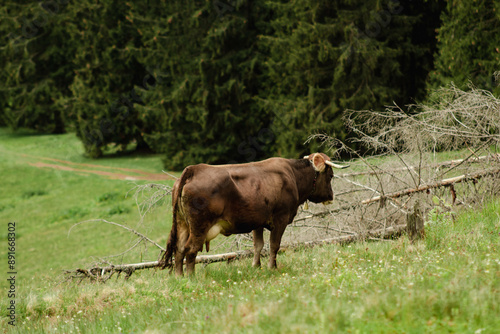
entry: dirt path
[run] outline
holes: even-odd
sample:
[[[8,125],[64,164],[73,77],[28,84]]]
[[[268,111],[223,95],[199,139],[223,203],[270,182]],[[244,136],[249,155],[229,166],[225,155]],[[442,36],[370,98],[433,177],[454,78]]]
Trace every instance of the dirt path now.
[[[136,169],[131,169],[116,167],[104,166],[95,164],[79,163],[63,160],[51,158],[30,156],[22,153],[23,156],[33,159],[54,162],[52,163],[48,163],[40,161],[34,162],[28,162],[29,165],[39,168],[48,168],[65,171],[75,172],[84,175],[90,175],[92,174],[104,176],[110,179],[131,180],[148,180],[152,181],[173,180],[176,178],[165,173],[151,173]]]

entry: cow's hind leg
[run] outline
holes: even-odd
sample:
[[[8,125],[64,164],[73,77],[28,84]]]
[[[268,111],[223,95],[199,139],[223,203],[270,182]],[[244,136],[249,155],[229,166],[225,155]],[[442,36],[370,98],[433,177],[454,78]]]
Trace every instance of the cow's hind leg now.
[[[189,235],[189,231],[184,222],[183,224],[179,224],[178,237],[177,244],[174,256],[175,270],[176,276],[183,276],[183,265],[184,259],[186,252],[186,244],[188,240]]]
[[[195,265],[196,257],[198,252],[202,251],[204,243],[206,239],[206,235],[197,235],[192,232],[186,245],[186,273],[189,275],[193,275],[195,271]]]
[[[263,232],[263,227],[253,230],[254,255],[253,264],[252,262],[253,267],[260,267],[261,264],[260,259],[261,252],[264,245]]]

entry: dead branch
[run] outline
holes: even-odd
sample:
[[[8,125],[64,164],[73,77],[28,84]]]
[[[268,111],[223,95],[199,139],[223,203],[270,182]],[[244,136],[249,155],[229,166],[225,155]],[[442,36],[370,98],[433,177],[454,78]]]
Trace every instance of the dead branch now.
[[[369,231],[365,233],[358,233],[351,235],[335,237],[330,238],[321,240],[309,241],[308,242],[291,244],[282,246],[281,248],[285,250],[292,249],[305,246],[306,247],[314,247],[319,245],[332,244],[346,244],[351,243],[368,238],[389,238],[398,235],[407,229],[405,224],[401,224],[385,228]]]
[[[338,140],[322,134],[313,135],[308,140],[319,139],[329,152],[336,148],[358,158],[370,171],[336,175],[340,187],[335,189],[338,195],[343,194],[339,199],[337,208],[316,212],[317,208],[303,214],[294,220],[293,227],[305,227],[294,243],[284,243],[281,250],[290,250],[300,247],[311,247],[331,243],[347,243],[362,240],[385,240],[386,236],[400,233],[407,226],[398,224],[410,213],[412,208],[423,196],[413,196],[413,194],[447,186],[451,192],[452,203],[458,198],[454,184],[474,181],[460,187],[460,191],[469,189],[473,194],[472,203],[478,198],[500,193],[500,188],[496,182],[476,182],[481,178],[500,174],[500,154],[480,156],[491,147],[498,149],[500,145],[500,113],[500,102],[491,93],[473,88],[467,92],[451,87],[442,91],[429,106],[409,106],[407,111],[396,105],[383,112],[365,111],[351,111],[345,118],[346,124],[358,137],[359,142],[366,144],[368,150],[397,158],[396,163],[390,158],[385,165],[394,164],[389,168],[374,166],[367,159]],[[114,275],[124,273],[127,279],[136,270],[156,268],[158,261],[119,265],[105,263],[101,261],[97,264],[93,264],[90,269],[79,269],[67,272],[71,278],[88,279],[96,281],[106,281]],[[141,224],[146,214],[170,193],[170,187],[155,184],[135,187],[135,196],[141,217]],[[239,248],[242,240],[249,236],[240,236],[233,240],[229,239],[221,244],[225,249],[233,251],[215,255],[201,255],[196,258],[196,263],[210,263],[233,260],[253,256],[252,250],[234,251]],[[464,159],[453,160],[431,164],[437,152],[450,150],[468,148],[473,152]],[[329,216],[336,220],[337,228],[314,222],[296,224],[305,220]],[[330,230],[338,231],[340,236],[325,239],[320,234],[328,234]],[[139,243],[143,240],[153,241],[131,229],[126,229],[140,236]],[[474,172],[464,168],[473,168],[471,163],[484,163],[480,168],[474,167]],[[358,175],[368,175],[360,180],[347,179]],[[452,171],[462,175],[444,179]],[[445,189],[433,191],[438,197]],[[467,205],[465,199],[457,202]],[[164,248],[153,242],[159,249]],[[295,229],[288,229],[292,234]],[[341,229],[356,231],[348,232]]]
[[[472,180],[477,180],[483,177],[487,176],[500,174],[500,169],[495,169],[497,170],[480,172],[470,175],[463,175],[443,180],[430,184],[420,186],[416,188],[411,188],[387,194],[383,196],[378,196],[368,199],[366,199],[358,203],[351,203],[335,209],[331,209],[314,213],[303,217],[295,218],[294,222],[302,221],[313,218],[320,218],[331,214],[340,212],[355,208],[361,204],[365,205],[384,200],[388,198],[393,199],[414,193],[429,190],[435,188],[449,186],[455,183],[460,183]]]
[[[361,161],[365,163],[366,166],[375,172],[374,166],[368,163],[366,159],[358,152],[354,150],[341,141],[336,138],[331,137],[323,134],[316,134],[308,137],[305,143],[307,143],[314,139],[320,140],[322,145],[326,146],[328,150],[332,150],[335,147],[341,147],[336,152],[344,151],[354,155],[358,157]],[[378,179],[380,188],[380,192],[382,195],[384,194],[383,185],[379,177],[379,174],[375,173],[374,176]]]
[[[491,143],[491,139],[489,140],[488,140],[482,145],[474,151],[471,152],[471,154],[460,162],[456,164],[452,165],[445,171],[440,174],[439,177],[441,177],[462,165],[463,164],[467,162],[471,163],[474,162],[480,162],[489,158],[496,159],[498,162],[499,154],[495,154],[490,156],[485,156],[477,157],[477,155],[476,154],[486,147]]]
[[[174,179],[177,180],[178,178],[178,177],[166,171],[162,170],[162,172],[168,175]]]
[[[386,194],[385,196],[377,196],[360,202],[356,204],[350,204],[331,210],[314,213],[304,217],[296,218],[294,222],[302,221],[310,218],[326,216],[326,215],[359,207],[360,204],[365,205],[380,201],[384,198],[396,198],[438,187],[452,186],[453,184],[464,182],[470,180],[477,180],[483,177],[491,175],[496,175],[500,173],[500,168],[495,170],[483,171],[472,174],[466,174],[446,179],[430,184]],[[75,270],[66,272],[70,278],[77,278],[82,279],[87,278],[93,281],[97,281],[104,282],[108,280],[116,273],[119,275],[124,272],[126,279],[132,275],[135,270],[154,268],[158,265],[158,261],[152,261],[132,264],[97,266],[87,269],[79,268]],[[378,229],[361,233],[340,231],[351,234],[342,236],[319,240],[309,241],[299,243],[285,244],[280,248],[283,250],[290,250],[299,247],[313,247],[319,245],[335,243],[340,244],[350,243],[360,240],[376,240],[400,233],[403,231],[406,225],[398,225],[389,227]],[[235,260],[253,256],[252,250],[244,250],[242,251],[232,252],[214,255],[201,255],[196,258],[196,263],[201,263],[208,264],[218,262]],[[163,250],[161,246],[142,234],[132,229],[117,223],[112,222],[102,219],[85,221],[90,222],[99,221],[121,227],[141,237],[140,241],[145,240],[153,244]],[[329,227],[313,225],[316,229],[318,227],[323,229]],[[74,225],[67,234],[69,235],[73,227],[82,223]],[[263,255],[268,255],[266,250]]]
[[[359,187],[364,189],[373,193],[380,194],[380,192],[375,189],[372,188],[362,184],[358,182],[353,181],[346,178],[345,177],[345,181]],[[336,178],[343,178],[343,177],[335,175],[333,176]]]
[[[348,231],[343,230],[331,227],[324,225],[314,225],[306,224],[298,225],[293,223],[293,224],[290,225],[291,227],[302,228],[304,227],[313,228],[325,230],[329,230],[345,234],[356,234],[356,232]]]
[[[106,219],[93,219],[81,222],[80,222],[73,225],[68,232],[68,238],[73,228],[81,224],[92,222],[102,222],[113,225],[118,226],[131,232],[135,234],[141,238],[141,240],[145,240],[151,243],[160,249],[160,250],[165,251],[165,249],[161,246],[146,236],[139,232],[135,230],[121,224],[105,220]]]
[[[384,195],[385,197],[396,198],[418,192],[420,192],[440,187],[449,186],[456,183],[459,183],[471,180],[477,180],[483,177],[492,175],[496,175],[500,173],[500,169],[495,169],[497,170],[479,172],[471,175],[463,175],[439,181],[431,184],[420,186],[416,188],[408,189]],[[368,204],[382,200],[383,196],[379,196],[363,201],[362,200],[361,204]]]
[[[491,140],[496,146],[500,144],[499,126],[500,122],[500,101],[491,92],[479,89],[470,84],[468,91],[464,91],[453,85],[442,88],[432,93],[428,104],[408,106],[406,111],[397,105],[389,107],[384,112],[370,111],[349,111],[345,116],[344,121],[349,128],[359,136],[357,140],[373,150],[391,152],[390,148],[406,153],[422,151],[453,150],[469,146],[478,147],[486,140]]]
[[[127,194],[133,191],[134,192],[133,196],[135,200],[142,220],[138,223],[141,223],[147,213],[157,206],[165,197],[171,194],[172,188],[169,186],[161,184],[150,183],[150,184],[141,185],[137,185],[127,192]],[[147,196],[142,202],[139,198],[144,197],[145,192],[153,192],[152,195]],[[173,175],[170,176],[174,177]]]
[[[500,159],[500,154],[497,154],[481,156],[477,158],[471,158],[472,154],[469,158],[451,160],[435,164],[428,165],[420,167],[413,166],[396,168],[388,169],[380,169],[377,171],[370,171],[347,173],[339,174],[338,177],[342,178],[349,177],[366,175],[383,174],[408,171],[408,169],[415,170],[428,169],[432,169],[446,167],[451,167],[455,168],[465,163],[479,163],[489,159]]]
[[[346,244],[367,239],[386,239],[401,234],[406,228],[406,224],[388,227],[384,229],[379,229],[362,233],[355,233],[351,235],[330,238],[321,240],[287,244],[281,246],[280,252],[294,250],[303,247],[311,248],[317,246],[331,244]],[[157,268],[159,261],[152,261],[139,263],[118,265],[111,265],[103,267],[98,266],[88,269],[83,269],[79,268],[74,270],[67,270],[65,273],[71,278],[88,278],[93,281],[105,282],[111,278],[114,273],[125,273],[126,280],[137,270]],[[208,265],[212,263],[237,260],[254,256],[252,250],[245,250],[243,251],[232,252],[214,255],[201,255],[196,257],[196,264],[201,263]],[[263,250],[261,255],[268,256],[268,251]]]

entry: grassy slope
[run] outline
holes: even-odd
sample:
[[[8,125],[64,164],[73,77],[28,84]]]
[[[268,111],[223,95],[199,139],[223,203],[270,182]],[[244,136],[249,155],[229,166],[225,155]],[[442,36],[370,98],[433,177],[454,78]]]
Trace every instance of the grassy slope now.
[[[363,243],[343,247],[334,245],[280,254],[278,271],[250,268],[251,260],[197,267],[197,277],[177,279],[164,272],[146,271],[135,273],[129,281],[113,280],[103,285],[87,283],[61,283],[57,275],[61,268],[71,268],[87,262],[90,255],[103,256],[120,250],[131,236],[112,227],[96,225],[79,227],[68,239],[66,235],[70,226],[80,220],[109,215],[115,221],[137,221],[133,200],[120,198],[132,186],[126,181],[108,180],[99,176],[82,176],[68,172],[35,169],[14,157],[14,151],[66,159],[72,159],[42,145],[43,141],[66,151],[66,145],[79,149],[73,136],[14,137],[3,132],[0,139],[2,183],[7,184],[0,196],[0,216],[2,221],[14,220],[18,221],[18,269],[19,273],[17,306],[18,326],[13,328],[7,326],[5,317],[7,298],[1,298],[1,327],[13,332],[144,332],[185,332],[208,333],[260,332],[395,332],[432,333],[439,332],[494,333],[500,326],[500,221],[500,201],[494,201],[481,211],[462,214],[455,223],[445,219],[439,219],[427,225],[427,240],[411,245],[405,237],[393,242]],[[161,238],[158,242],[165,243],[168,215],[156,213],[151,218],[149,235]],[[144,168],[143,162],[130,157],[118,161],[109,159],[101,163],[130,168]],[[78,162],[88,162],[78,155]],[[0,255],[5,259],[3,248]]]
[[[68,237],[68,231],[75,223],[94,218],[104,218],[134,227],[139,218],[134,199],[130,196],[124,197],[134,185],[131,181],[113,180],[98,175],[85,175],[74,172],[35,167],[28,164],[37,161],[36,157],[48,157],[76,162],[135,168],[151,172],[161,172],[161,159],[157,156],[124,156],[117,158],[109,158],[96,161],[85,158],[80,143],[73,134],[56,136],[24,135],[12,134],[8,130],[0,129],[0,163],[2,191],[0,193],[0,219],[4,228],[0,238],[5,241],[8,221],[16,221],[17,247],[18,290],[25,293],[42,277],[59,275],[61,270],[90,263],[92,257],[101,257],[122,252],[131,240],[131,234],[123,229],[100,223],[91,223],[80,225],[74,228]],[[148,223],[137,229],[149,235],[159,237],[155,240],[164,245],[171,222],[169,213],[163,208],[148,217]],[[6,247],[1,247],[0,257],[6,259]],[[4,288],[7,284],[2,279],[0,287]],[[7,264],[5,260],[1,265],[3,270]]]

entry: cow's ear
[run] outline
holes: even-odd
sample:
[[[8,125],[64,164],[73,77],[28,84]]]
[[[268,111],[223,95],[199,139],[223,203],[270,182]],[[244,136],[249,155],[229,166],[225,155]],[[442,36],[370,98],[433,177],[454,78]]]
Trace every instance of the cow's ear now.
[[[315,170],[319,172],[323,172],[325,169],[325,161],[324,157],[320,154],[318,153],[316,153],[312,155],[312,159],[310,154],[310,156],[309,156]]]

